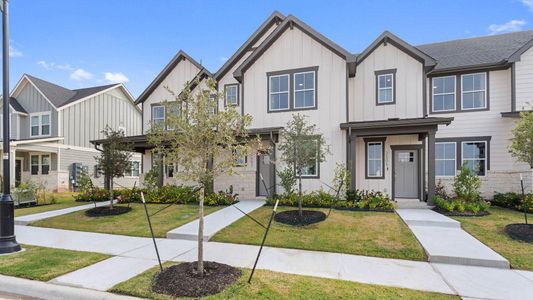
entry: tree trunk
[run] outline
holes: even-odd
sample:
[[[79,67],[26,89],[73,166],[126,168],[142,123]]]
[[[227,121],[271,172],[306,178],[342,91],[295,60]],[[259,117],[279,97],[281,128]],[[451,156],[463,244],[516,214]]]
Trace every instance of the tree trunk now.
[[[110,177],[109,180],[109,186],[110,202],[110,206],[109,204],[110,209],[112,209],[114,208],[113,203],[114,196],[113,189],[113,178]]]
[[[199,217],[198,240],[198,252],[197,267],[197,271],[200,276],[204,276],[204,272],[203,249],[203,243],[204,237],[203,239],[204,225],[204,207],[205,187],[200,188],[199,205]]]
[[[300,172],[298,177],[299,181],[299,202],[298,200],[299,216],[302,217],[303,215],[303,209],[302,205],[303,201],[302,194],[302,183],[301,172]]]

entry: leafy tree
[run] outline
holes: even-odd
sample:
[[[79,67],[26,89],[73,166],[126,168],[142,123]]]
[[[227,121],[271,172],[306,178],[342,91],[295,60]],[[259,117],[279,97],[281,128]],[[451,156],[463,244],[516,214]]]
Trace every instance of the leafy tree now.
[[[290,166],[292,167],[298,179],[298,185],[299,199],[298,206],[300,218],[302,215],[302,170],[308,166],[318,164],[325,161],[325,156],[330,153],[328,147],[322,134],[318,132],[317,128],[315,124],[307,124],[306,116],[299,114],[293,114],[291,119],[281,133],[281,138],[279,148],[281,155],[281,159]]]
[[[100,150],[100,156],[95,157],[95,159],[100,168],[102,173],[107,179],[109,183],[110,209],[114,209],[113,202],[114,194],[113,196],[114,180],[115,178],[124,176],[125,172],[131,168],[132,145],[129,143],[122,130],[115,130],[108,126],[101,132],[104,134],[106,140],[102,147]]]
[[[199,202],[198,255],[197,274],[204,276],[203,252],[204,206],[205,192],[211,185],[214,178],[222,174],[236,174],[236,162],[241,155],[247,155],[257,141],[248,136],[248,128],[252,122],[252,117],[248,115],[241,115],[234,107],[227,107],[222,111],[218,112],[218,101],[220,97],[216,90],[216,85],[213,80],[209,80],[205,86],[197,85],[199,91],[192,93],[188,83],[180,94],[173,93],[176,101],[164,101],[167,114],[165,124],[153,124],[148,134],[148,141],[155,146],[154,151],[165,157],[165,163],[174,163],[180,167],[175,171],[174,176],[185,181],[195,181],[200,189]]]
[[[296,184],[297,179],[296,178],[294,173],[294,169],[290,167],[286,167],[286,168],[280,171],[277,171],[277,175],[279,176],[280,180],[280,185],[282,186],[286,196],[288,196],[294,193],[294,187]]]

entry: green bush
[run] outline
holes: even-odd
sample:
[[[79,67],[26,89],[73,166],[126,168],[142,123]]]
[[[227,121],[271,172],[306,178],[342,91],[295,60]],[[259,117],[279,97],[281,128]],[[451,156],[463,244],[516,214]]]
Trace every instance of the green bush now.
[[[436,195],[434,199],[436,206],[441,209],[447,212],[466,213],[477,214],[480,212],[486,212],[489,208],[491,204],[481,199],[476,200],[478,201],[470,201],[468,202],[458,198],[452,199],[445,199],[441,196]]]
[[[469,168],[463,165],[459,174],[455,178],[453,185],[453,187],[456,197],[465,201],[466,202],[474,202],[480,200],[479,190],[481,186],[481,182],[478,176]]]
[[[519,193],[511,192],[506,193],[495,193],[494,197],[491,203],[496,206],[518,210],[523,212],[524,209],[522,195]],[[525,195],[525,199],[527,204],[527,210],[529,213],[533,213],[533,193],[529,193]]]
[[[108,190],[101,188],[94,188],[84,193],[80,193],[75,196],[74,195],[75,201],[84,202],[94,202],[92,201],[98,202],[105,201],[109,200],[109,194]]]
[[[282,187],[284,191],[285,195],[289,195],[293,193],[294,193],[294,189],[297,180],[294,173],[294,169],[290,167],[286,167],[286,168],[282,170],[277,172],[277,174],[280,179],[280,184]]]

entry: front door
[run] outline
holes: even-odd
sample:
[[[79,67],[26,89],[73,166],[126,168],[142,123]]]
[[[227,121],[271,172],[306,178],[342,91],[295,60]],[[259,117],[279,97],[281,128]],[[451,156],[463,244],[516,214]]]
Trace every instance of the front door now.
[[[22,164],[22,160],[20,159],[16,159],[15,162],[15,187],[17,187],[20,185],[21,181]]]
[[[418,198],[419,194],[419,168],[418,164],[419,160],[418,157],[419,154],[418,150],[396,150],[394,153],[394,198]]]
[[[257,196],[271,196],[270,194],[273,190],[273,186],[274,182],[273,177],[273,166],[271,160],[270,153],[261,153],[257,155],[257,160],[258,173],[256,182],[257,186]]]

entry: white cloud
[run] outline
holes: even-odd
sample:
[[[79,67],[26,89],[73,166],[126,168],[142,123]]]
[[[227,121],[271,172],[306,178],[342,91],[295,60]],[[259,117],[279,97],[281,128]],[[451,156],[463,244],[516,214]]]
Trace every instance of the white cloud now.
[[[63,70],[72,71],[76,68],[73,67],[69,64],[57,64],[53,62],[47,62],[43,60],[41,60],[37,62],[37,64],[48,70],[56,69]]]
[[[489,26],[489,28],[490,34],[497,34],[501,33],[517,31],[522,30],[523,27],[527,22],[523,20],[512,20],[508,22],[503,24],[493,24]]]
[[[12,57],[22,57],[23,55],[23,53],[19,50],[12,46],[10,46],[9,49],[9,56]]]
[[[84,80],[88,80],[93,78],[93,74],[80,68],[78,68],[71,73],[70,77],[72,80],[79,81]]]
[[[110,83],[124,83],[129,81],[129,79],[127,76],[120,72],[113,73],[111,72],[104,72],[105,80],[109,82]]]
[[[522,4],[526,6],[532,11],[533,11],[533,0],[521,0]]]
[[[222,63],[223,61],[223,63],[227,61],[229,59],[226,57],[221,57],[220,59]]]

